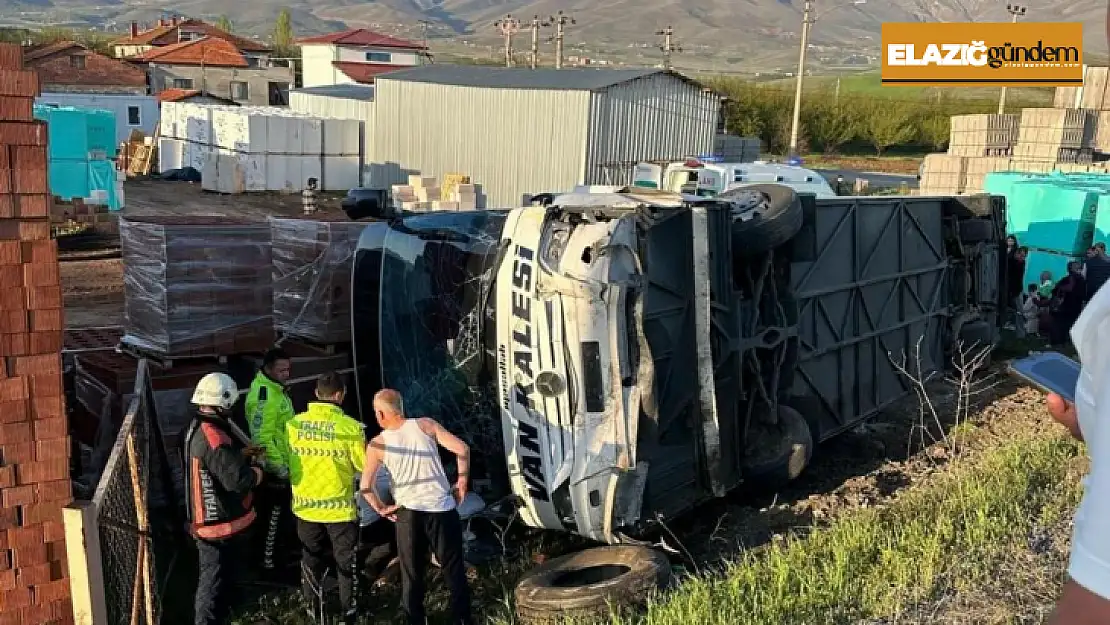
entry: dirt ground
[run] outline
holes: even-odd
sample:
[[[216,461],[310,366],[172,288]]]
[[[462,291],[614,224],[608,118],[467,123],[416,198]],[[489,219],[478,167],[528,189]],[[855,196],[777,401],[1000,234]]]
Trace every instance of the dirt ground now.
[[[199,183],[179,182],[147,179],[127,182],[125,187],[126,205],[122,212],[124,217],[141,215],[216,216],[255,220],[275,216],[293,217],[302,213],[301,195],[274,192],[228,195],[203,191]],[[333,194],[321,194],[318,200],[318,209],[326,213],[339,213],[340,196]]]
[[[67,327],[91,327],[121,325],[123,321],[123,310],[124,306],[122,265],[120,259],[104,259],[100,260],[65,261],[61,262],[61,276],[66,317]]]

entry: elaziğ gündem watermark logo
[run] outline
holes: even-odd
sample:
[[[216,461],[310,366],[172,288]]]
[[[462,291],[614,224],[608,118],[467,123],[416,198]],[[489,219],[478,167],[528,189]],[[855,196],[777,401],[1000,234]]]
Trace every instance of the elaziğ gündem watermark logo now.
[[[882,81],[884,85],[987,86],[1054,86],[1083,84],[1082,25],[1077,23],[890,23],[882,26]]]

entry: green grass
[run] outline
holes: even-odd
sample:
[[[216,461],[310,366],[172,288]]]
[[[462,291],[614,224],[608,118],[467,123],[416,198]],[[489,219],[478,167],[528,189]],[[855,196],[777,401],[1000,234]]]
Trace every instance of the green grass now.
[[[841,94],[871,95],[902,99],[935,99],[939,92],[949,97],[968,98],[989,98],[997,100],[999,93],[999,88],[981,87],[950,87],[882,86],[880,73],[877,69],[872,71],[835,73],[807,76],[803,84],[804,90],[834,89],[839,78]],[[1015,88],[1008,91],[1008,108],[1015,111],[1021,107],[1050,106],[1054,96],[1054,88]],[[796,83],[794,78],[772,80],[768,84],[792,89]]]
[[[885,509],[867,509],[844,516],[825,529],[795,535],[735,562],[718,576],[688,579],[674,592],[659,599],[643,617],[621,622],[638,622],[647,625],[821,623],[836,623],[899,617],[921,603],[975,588],[991,579],[999,563],[1015,550],[1025,550],[1030,536],[1039,529],[1056,525],[1077,505],[1081,485],[1070,472],[1080,445],[1062,436],[1045,437],[1033,434],[988,452],[980,460],[953,468],[944,477],[919,489],[910,489]]]

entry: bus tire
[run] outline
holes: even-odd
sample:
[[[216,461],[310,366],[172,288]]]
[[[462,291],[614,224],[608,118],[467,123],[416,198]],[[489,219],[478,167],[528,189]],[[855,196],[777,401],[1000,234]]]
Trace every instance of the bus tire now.
[[[672,575],[670,563],[665,555],[657,550],[641,546],[619,545],[587,549],[550,560],[525,574],[516,587],[514,595],[517,617],[524,623],[551,623],[577,619],[606,620],[611,611],[643,606],[654,593],[670,584]]]
[[[734,214],[732,225],[732,252],[739,256],[755,256],[776,248],[788,242],[801,230],[803,223],[803,211],[801,203],[795,191],[788,186],[776,184],[757,184],[722,192],[717,198],[738,201],[753,199],[763,200],[757,203],[749,202]]]
[[[753,424],[749,436],[756,436],[746,446],[742,467],[745,482],[755,490],[776,491],[800,476],[811,460],[814,449],[814,440],[808,423],[802,415],[791,407],[779,404],[777,424]]]

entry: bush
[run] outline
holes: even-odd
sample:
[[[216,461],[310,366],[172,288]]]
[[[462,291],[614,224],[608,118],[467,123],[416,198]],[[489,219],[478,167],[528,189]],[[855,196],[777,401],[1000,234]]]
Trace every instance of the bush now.
[[[915,111],[911,104],[892,100],[886,101],[876,99],[872,101],[867,109],[866,122],[862,129],[862,136],[875,148],[877,155],[882,155],[883,151],[892,146],[899,145],[904,145],[917,138],[919,134],[915,124]]]
[[[805,91],[800,114],[799,143],[817,151],[829,153],[872,149],[881,154],[892,148],[919,152],[944,150],[950,137],[950,116],[977,113],[994,113],[998,107],[995,99],[953,98],[946,94],[939,97],[887,97],[858,93],[842,93],[838,96],[829,89]],[[728,98],[724,110],[726,130],[731,134],[760,137],[766,152],[783,154],[788,148],[792,119],[794,93],[792,89],[717,76],[706,81],[709,86]]]

